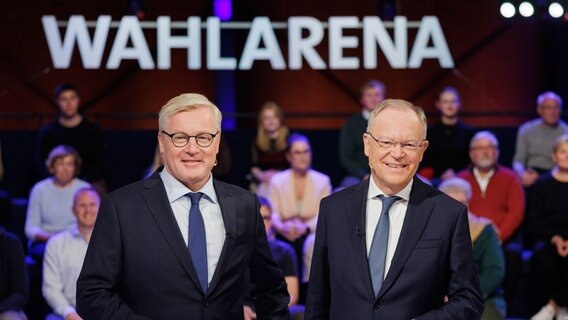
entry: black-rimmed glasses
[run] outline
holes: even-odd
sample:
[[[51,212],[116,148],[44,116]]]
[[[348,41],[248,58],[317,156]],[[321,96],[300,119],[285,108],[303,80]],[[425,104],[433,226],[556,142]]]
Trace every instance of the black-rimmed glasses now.
[[[161,132],[171,138],[172,142],[176,147],[181,148],[186,146],[189,142],[190,138],[194,138],[198,146],[203,148],[208,147],[211,145],[214,139],[219,133],[219,131],[214,134],[204,132],[194,136],[187,135],[187,134],[182,132],[178,132],[171,134],[163,130]]]
[[[415,151],[419,149],[422,145],[425,140],[425,139],[421,141],[414,141],[396,142],[383,139],[380,140],[374,137],[370,132],[366,132],[372,139],[376,141],[380,148],[387,150],[393,149],[396,145],[400,145],[403,150],[408,151]]]

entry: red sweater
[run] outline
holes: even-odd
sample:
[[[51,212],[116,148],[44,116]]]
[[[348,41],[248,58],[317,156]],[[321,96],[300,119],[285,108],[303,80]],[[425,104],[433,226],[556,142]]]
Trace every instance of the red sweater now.
[[[525,201],[523,187],[517,176],[512,170],[497,164],[494,174],[490,179],[484,194],[482,194],[480,187],[473,173],[473,168],[466,169],[458,173],[458,176],[468,181],[472,187],[472,197],[469,203],[470,211],[477,215],[491,219],[498,228],[500,238],[504,243],[511,237],[523,221],[525,209]]]

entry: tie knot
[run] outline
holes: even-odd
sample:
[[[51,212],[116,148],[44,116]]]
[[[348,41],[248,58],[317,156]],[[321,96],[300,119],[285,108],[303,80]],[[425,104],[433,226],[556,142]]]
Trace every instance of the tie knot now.
[[[191,204],[194,205],[198,204],[200,200],[203,195],[203,193],[201,192],[192,192],[187,194],[189,197],[191,201]]]
[[[398,200],[402,199],[401,198],[397,196],[391,196],[379,195],[379,199],[381,199],[383,206],[383,210],[381,211],[388,211],[393,204]]]

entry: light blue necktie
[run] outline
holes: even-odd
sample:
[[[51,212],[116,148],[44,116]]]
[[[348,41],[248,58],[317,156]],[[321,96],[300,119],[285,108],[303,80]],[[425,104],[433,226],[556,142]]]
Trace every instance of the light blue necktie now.
[[[390,222],[388,212],[393,203],[401,198],[397,196],[387,197],[380,195],[379,196],[382,202],[382,208],[379,221],[374,233],[368,260],[375,296],[377,296],[382,285],[385,273],[385,268]]]
[[[199,206],[199,202],[204,193],[199,192],[197,193],[187,193],[191,201],[191,207],[189,213],[189,222],[188,247],[196,272],[200,282],[203,292],[207,292],[208,284],[207,256],[206,237],[204,222]]]

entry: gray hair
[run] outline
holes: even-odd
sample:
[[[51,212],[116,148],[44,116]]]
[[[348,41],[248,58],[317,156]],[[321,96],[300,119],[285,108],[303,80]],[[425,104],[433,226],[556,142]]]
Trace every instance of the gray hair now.
[[[470,183],[464,179],[458,177],[454,177],[445,180],[439,185],[438,189],[444,193],[457,192],[464,192],[469,202],[472,196],[472,189]]]
[[[560,108],[562,108],[563,104],[562,98],[557,94],[554,92],[550,91],[546,91],[538,96],[537,101],[537,107],[540,107],[544,101],[544,100],[549,99],[556,100],[559,105]]]
[[[418,106],[416,106],[409,102],[401,99],[384,99],[370,114],[369,118],[366,131],[370,131],[371,123],[377,116],[379,113],[388,108],[395,108],[411,110],[416,114],[424,129],[424,133],[423,138],[426,139],[427,127],[427,120],[424,112],[422,108]]]
[[[195,93],[186,93],[177,96],[169,100],[161,109],[159,113],[159,129],[163,131],[166,121],[176,114],[181,112],[193,110],[200,107],[207,107],[211,112],[214,117],[218,130],[221,130],[222,115],[219,109],[203,95]]]
[[[483,138],[488,140],[492,143],[494,147],[498,148],[499,147],[499,143],[497,138],[496,137],[492,132],[488,131],[480,131],[473,136],[470,142],[470,149],[473,148],[475,142],[480,139],[484,139]]]

